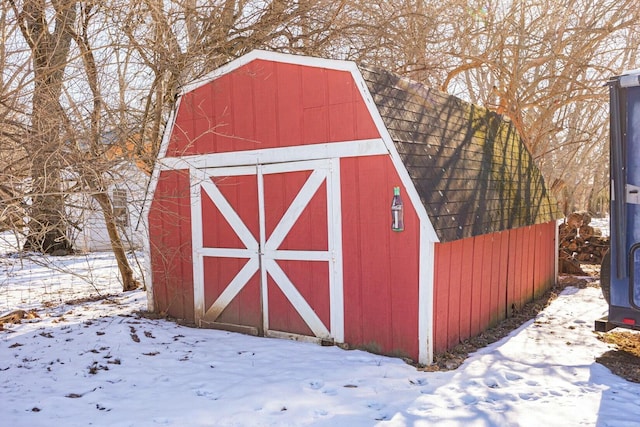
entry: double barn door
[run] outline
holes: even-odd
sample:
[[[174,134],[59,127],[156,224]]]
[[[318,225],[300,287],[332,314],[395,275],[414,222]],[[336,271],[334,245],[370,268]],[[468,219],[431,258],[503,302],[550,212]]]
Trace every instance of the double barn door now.
[[[192,170],[192,235],[194,262],[194,295],[196,318],[200,325],[264,335],[343,341],[343,311],[339,161],[331,159]]]

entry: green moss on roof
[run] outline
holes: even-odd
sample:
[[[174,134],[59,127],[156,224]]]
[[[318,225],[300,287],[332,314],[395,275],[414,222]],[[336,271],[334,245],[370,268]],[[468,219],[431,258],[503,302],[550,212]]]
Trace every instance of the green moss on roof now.
[[[542,176],[512,123],[493,112],[385,71],[371,68],[360,68],[375,103],[441,240],[450,241],[549,221],[561,217],[557,204],[547,190]]]

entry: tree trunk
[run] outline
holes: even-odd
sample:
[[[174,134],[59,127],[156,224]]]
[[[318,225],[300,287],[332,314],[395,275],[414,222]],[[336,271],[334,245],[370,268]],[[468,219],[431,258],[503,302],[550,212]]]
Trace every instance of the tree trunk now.
[[[117,263],[123,283],[123,291],[129,291],[134,290],[140,287],[140,283],[134,279],[134,275],[127,258],[125,249],[118,231],[116,220],[113,211],[113,207],[111,201],[106,193],[102,192],[92,195],[99,204],[103,213],[106,226],[112,247]]]
[[[33,107],[31,121],[31,128],[27,150],[31,159],[31,204],[29,208],[29,231],[24,249],[53,254],[68,254],[71,250],[71,244],[66,234],[67,228],[61,171],[63,167],[64,135],[62,131],[65,117],[60,102],[65,71],[71,46],[73,27],[77,14],[75,1],[53,2],[54,21],[53,31],[50,33],[50,11],[45,0],[25,0],[20,12],[14,0],[9,1],[19,19],[20,29],[31,50],[32,55],[34,78]]]

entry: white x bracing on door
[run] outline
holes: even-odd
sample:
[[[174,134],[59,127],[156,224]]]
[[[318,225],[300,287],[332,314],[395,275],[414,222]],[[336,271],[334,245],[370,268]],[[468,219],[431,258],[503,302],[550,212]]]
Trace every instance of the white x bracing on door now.
[[[344,342],[344,326],[340,190],[339,159],[323,159],[318,160],[205,169],[191,169],[192,233],[194,272],[194,297],[196,322],[216,327],[216,321],[233,300],[237,297],[252,277],[259,273],[261,324],[258,330],[266,335],[293,335],[286,331],[275,331],[269,328],[269,293],[267,288],[268,276],[274,282],[306,324],[313,335],[312,339],[332,340],[336,342]],[[279,261],[310,261],[327,263],[328,271],[329,325],[325,324],[281,266]],[[313,198],[322,188],[326,188],[326,202],[327,250],[308,249],[282,249],[281,245]],[[276,225],[268,236],[265,223],[265,210],[268,203],[265,199],[265,175],[281,174],[286,181],[287,173],[309,171],[308,177]],[[225,185],[225,177],[248,177],[255,177],[257,188],[257,220],[259,224],[259,236],[255,236],[223,194],[219,186]],[[209,220],[209,213],[203,209],[203,197],[208,197],[233,230],[241,242],[241,248],[218,247],[208,247],[203,244],[203,224]],[[212,303],[206,304],[204,263],[207,258],[232,258],[247,261],[228,283],[223,284],[223,289]]]

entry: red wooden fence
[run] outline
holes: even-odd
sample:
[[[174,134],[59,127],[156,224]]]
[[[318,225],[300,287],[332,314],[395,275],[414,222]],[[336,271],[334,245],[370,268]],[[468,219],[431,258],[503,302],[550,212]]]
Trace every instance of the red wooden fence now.
[[[555,278],[555,259],[556,255],[555,234],[556,223],[551,222],[445,243],[436,244],[435,254],[434,309],[434,348],[436,352],[448,349],[506,318],[525,303],[542,294],[553,285]]]

